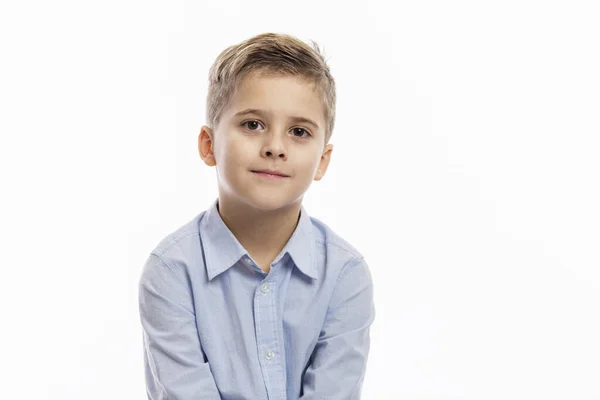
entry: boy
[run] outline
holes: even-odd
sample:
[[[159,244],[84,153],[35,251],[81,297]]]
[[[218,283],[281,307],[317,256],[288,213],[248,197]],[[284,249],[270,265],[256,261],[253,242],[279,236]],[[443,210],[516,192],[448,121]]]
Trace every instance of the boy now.
[[[206,165],[217,167],[218,197],[210,207],[161,241],[148,257],[140,278],[139,301],[144,347],[146,386],[149,399],[182,400],[213,399],[235,400],[359,399],[369,350],[369,330],[375,316],[371,275],[362,255],[321,221],[308,215],[302,204],[303,196],[313,180],[321,180],[327,170],[333,146],[328,143],[333,130],[335,114],[335,83],[317,45],[313,48],[290,35],[267,33],[256,36],[223,51],[210,69],[206,116],[209,125],[202,126],[198,140],[199,154]]]

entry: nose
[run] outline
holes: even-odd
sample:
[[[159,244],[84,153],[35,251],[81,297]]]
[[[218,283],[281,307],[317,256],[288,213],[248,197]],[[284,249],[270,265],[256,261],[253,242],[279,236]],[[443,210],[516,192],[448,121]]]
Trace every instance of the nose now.
[[[271,158],[272,157],[277,157],[285,160],[287,157],[287,152],[285,149],[283,141],[276,133],[271,135],[266,135],[265,141],[262,149],[262,153],[263,157]]]

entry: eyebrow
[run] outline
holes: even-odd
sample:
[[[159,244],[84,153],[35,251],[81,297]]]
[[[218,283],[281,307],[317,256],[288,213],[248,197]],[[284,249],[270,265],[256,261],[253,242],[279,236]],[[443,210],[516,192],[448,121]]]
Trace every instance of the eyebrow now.
[[[272,114],[271,112],[258,109],[249,108],[238,112],[233,116],[236,117],[241,116],[249,114],[254,114],[262,116],[271,116]],[[295,122],[302,122],[310,124],[319,129],[319,125],[314,121],[304,117],[292,116],[288,118]]]

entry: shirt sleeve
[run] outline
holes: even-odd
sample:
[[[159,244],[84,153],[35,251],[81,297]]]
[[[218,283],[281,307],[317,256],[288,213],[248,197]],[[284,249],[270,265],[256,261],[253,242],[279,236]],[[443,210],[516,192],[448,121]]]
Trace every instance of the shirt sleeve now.
[[[370,344],[369,329],[375,318],[372,278],[367,264],[362,257],[349,262],[341,272],[333,292],[326,318],[303,378],[301,400],[327,399],[332,400],[359,400],[365,374]]]
[[[199,399],[222,400],[208,363],[205,358],[198,335],[190,285],[185,283],[187,280],[184,274],[168,265],[157,255],[151,254],[145,263],[139,283],[139,309],[143,333],[144,357],[146,389],[149,400],[195,400]]]

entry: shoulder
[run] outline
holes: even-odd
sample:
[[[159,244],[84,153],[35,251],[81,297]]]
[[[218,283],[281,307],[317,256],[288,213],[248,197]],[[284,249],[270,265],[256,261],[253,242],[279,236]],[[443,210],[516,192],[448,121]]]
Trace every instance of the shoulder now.
[[[363,254],[353,245],[327,224],[319,219],[311,216],[310,219],[312,223],[314,237],[317,248],[318,247],[328,255],[335,255],[336,259],[345,260],[344,264],[364,259]]]
[[[330,306],[339,302],[343,302],[348,296],[352,296],[359,292],[367,294],[371,293],[373,284],[369,266],[362,252],[328,225],[319,219],[311,217],[314,235],[317,248],[319,270],[322,277],[324,286],[328,287],[332,297],[329,302]]]
[[[174,260],[185,261],[186,257],[193,257],[194,253],[200,250],[199,231],[199,222],[207,211],[204,211],[195,216],[190,220],[168,234],[158,242],[154,248],[150,253],[150,257],[155,256],[167,264],[171,264]]]

